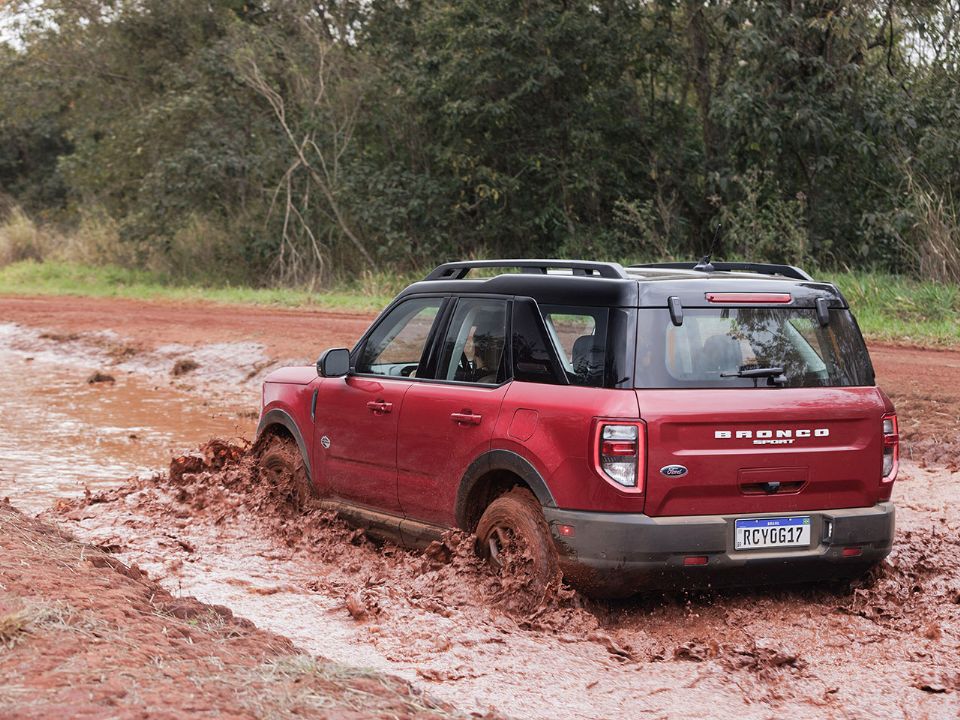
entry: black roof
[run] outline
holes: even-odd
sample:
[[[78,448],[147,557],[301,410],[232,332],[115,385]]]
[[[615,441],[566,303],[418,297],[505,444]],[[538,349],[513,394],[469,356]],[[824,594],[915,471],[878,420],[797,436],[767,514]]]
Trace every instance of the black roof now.
[[[677,296],[684,307],[708,306],[704,295],[709,292],[791,293],[793,306],[812,307],[820,297],[828,298],[830,307],[848,307],[844,297],[833,284],[814,281],[806,272],[791,266],[754,263],[712,263],[712,270],[704,270],[692,263],[672,263],[628,266],[590,261],[509,259],[459,262],[441,265],[423,280],[406,288],[401,295],[422,294],[490,294],[531,297],[541,303],[617,307],[666,307],[668,298]],[[473,270],[489,270],[496,268],[520,270],[493,276],[470,278],[466,276]]]

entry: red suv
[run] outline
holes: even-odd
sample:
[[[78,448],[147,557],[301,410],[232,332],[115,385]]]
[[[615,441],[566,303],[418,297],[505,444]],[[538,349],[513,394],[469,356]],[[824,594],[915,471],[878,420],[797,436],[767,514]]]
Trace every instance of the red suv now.
[[[295,453],[303,493],[318,495],[350,522],[407,545],[423,545],[453,527],[477,534],[479,551],[497,568],[519,558],[539,584],[562,572],[569,582],[600,595],[624,595],[655,586],[787,581],[856,575],[888,555],[894,532],[894,508],[890,498],[898,467],[898,429],[892,403],[879,388],[859,329],[840,290],[788,265],[708,262],[630,266],[587,261],[513,260],[447,263],[405,290],[381,314],[353,349],[328,349],[314,367],[278,369],[265,381],[257,444],[265,452],[261,467],[277,469]]]

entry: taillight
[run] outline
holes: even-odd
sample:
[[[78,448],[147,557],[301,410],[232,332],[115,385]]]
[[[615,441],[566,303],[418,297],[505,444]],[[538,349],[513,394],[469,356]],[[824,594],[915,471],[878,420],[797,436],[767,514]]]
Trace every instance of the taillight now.
[[[621,489],[633,492],[643,492],[643,483],[645,436],[645,425],[642,421],[630,422],[617,422],[600,420],[597,425],[594,437],[594,464],[596,472],[603,478]]]
[[[895,412],[882,416],[883,452],[882,472],[881,482],[890,483],[896,479],[899,462],[899,438],[897,417]]]

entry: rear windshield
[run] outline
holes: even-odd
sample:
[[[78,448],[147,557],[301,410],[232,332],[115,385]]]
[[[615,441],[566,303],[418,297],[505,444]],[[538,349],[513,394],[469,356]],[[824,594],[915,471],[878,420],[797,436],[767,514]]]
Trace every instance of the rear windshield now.
[[[874,384],[873,370],[861,335],[850,313],[845,310],[831,310],[829,326],[820,326],[814,309],[792,308],[684,308],[682,326],[673,326],[667,309],[646,309],[639,312],[636,386],[640,388],[705,388],[858,386]]]

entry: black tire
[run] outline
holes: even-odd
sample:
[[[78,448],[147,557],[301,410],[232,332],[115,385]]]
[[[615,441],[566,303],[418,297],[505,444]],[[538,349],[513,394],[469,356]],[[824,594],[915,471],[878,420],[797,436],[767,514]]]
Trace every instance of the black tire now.
[[[559,589],[560,579],[558,556],[539,502],[529,490],[517,487],[496,498],[485,510],[476,529],[478,553],[500,577],[504,596],[510,606],[517,610],[528,612],[543,604],[549,594]]]
[[[263,441],[259,454],[258,471],[260,483],[270,486],[270,492],[278,501],[298,510],[304,509],[318,496],[307,474],[301,453],[295,441],[288,436],[272,435]]]

